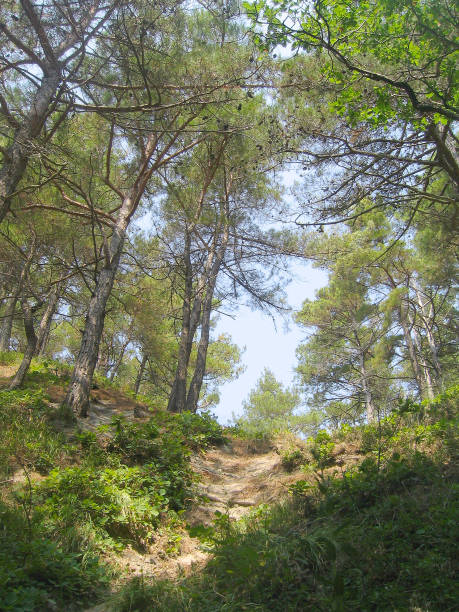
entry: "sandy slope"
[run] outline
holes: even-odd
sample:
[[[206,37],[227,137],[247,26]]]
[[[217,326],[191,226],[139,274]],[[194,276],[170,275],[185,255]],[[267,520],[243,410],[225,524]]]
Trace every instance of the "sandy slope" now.
[[[272,447],[256,453],[245,442],[234,439],[222,446],[211,448],[207,452],[195,455],[192,459],[193,469],[198,476],[198,481],[196,485],[198,500],[186,513],[186,523],[192,526],[201,525],[211,525],[215,517],[215,512],[227,513],[232,519],[239,519],[253,508],[261,504],[275,501],[286,493],[288,484],[301,477],[301,473],[287,474],[282,468],[281,459],[276,449]],[[163,554],[168,544],[166,534],[160,536],[147,553],[128,548],[120,556],[119,563],[132,575],[151,575],[163,578],[173,578],[196,569],[204,564],[210,557],[209,553],[203,551],[199,540],[189,536],[185,530],[180,533],[181,539],[177,546],[179,553],[171,556]]]

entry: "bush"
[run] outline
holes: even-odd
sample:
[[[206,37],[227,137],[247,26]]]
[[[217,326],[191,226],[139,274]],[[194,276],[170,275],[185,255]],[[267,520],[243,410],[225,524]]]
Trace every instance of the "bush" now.
[[[335,458],[333,452],[335,445],[330,435],[325,430],[320,430],[314,439],[310,438],[310,451],[318,469],[322,470],[334,464]]]
[[[34,487],[35,509],[49,533],[56,537],[61,537],[64,533],[67,542],[74,542],[69,548],[79,547],[89,537],[93,545],[98,549],[119,548],[126,542],[130,541],[142,546],[150,540],[158,524],[161,513],[165,513],[169,506],[168,491],[170,484],[152,463],[144,466],[95,469],[84,467],[75,467],[52,471],[49,477]]]
[[[204,411],[198,414],[187,411],[182,413],[174,415],[176,427],[180,430],[186,441],[189,446],[196,450],[200,448],[204,448],[210,445],[220,444],[224,442],[223,429],[217,421],[215,416],[208,411]]]
[[[315,486],[297,487],[297,494],[291,503],[267,510],[237,524],[222,519],[214,530],[207,530],[206,537],[212,538],[214,558],[202,573],[183,580],[180,584],[135,582],[119,595],[116,610],[140,610],[206,612],[254,610],[328,612],[332,610],[361,610],[367,612],[422,609],[432,612],[453,612],[456,608],[456,540],[459,522],[459,487],[442,476],[441,469],[428,458],[419,454],[411,461],[396,457],[378,472],[376,462],[371,459],[346,478],[330,478]]]
[[[281,461],[283,466],[286,471],[290,472],[304,464],[306,459],[303,452],[299,449],[292,449],[281,454]]]
[[[64,552],[57,544],[46,537],[36,520],[30,523],[26,516],[18,511],[17,507],[0,503],[0,609],[6,612],[28,612],[58,609],[80,609],[86,603],[92,602],[108,584],[108,574],[93,555]]]

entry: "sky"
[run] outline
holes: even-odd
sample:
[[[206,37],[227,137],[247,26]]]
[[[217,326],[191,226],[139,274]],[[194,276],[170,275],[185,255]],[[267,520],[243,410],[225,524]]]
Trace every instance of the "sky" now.
[[[230,422],[233,414],[240,415],[243,409],[242,404],[256,384],[264,369],[269,368],[278,380],[287,386],[292,384],[296,362],[295,351],[299,343],[305,339],[305,331],[297,326],[291,319],[286,330],[285,319],[280,315],[275,318],[275,325],[272,318],[258,311],[254,311],[242,305],[234,315],[234,319],[226,316],[221,316],[214,331],[215,337],[222,333],[230,334],[234,343],[246,349],[242,356],[242,363],[246,366],[246,370],[237,380],[220,386],[220,404],[211,410],[222,424]],[[327,284],[327,275],[322,271],[315,269],[309,264],[296,261],[291,267],[292,280],[287,289],[288,301],[293,310],[298,310],[305,298],[314,299],[316,290]]]
[[[294,381],[296,361],[295,349],[306,336],[305,330],[295,324],[291,316],[279,315],[272,317],[243,305],[230,316],[220,315],[216,326],[213,331],[213,338],[224,333],[230,335],[233,343],[244,349],[241,361],[246,370],[234,381],[219,386],[220,403],[211,409],[222,425],[231,422],[233,415],[238,416],[243,412],[243,401],[247,399],[250,392],[256,385],[265,368],[270,369],[278,381],[289,387]],[[298,310],[305,299],[314,299],[316,290],[326,285],[328,280],[325,272],[313,268],[311,264],[297,259],[292,261],[290,269],[292,282],[286,287],[288,302],[293,311]],[[282,180],[287,200],[293,200],[289,190],[295,183],[296,175],[294,171],[282,172]],[[137,228],[147,232],[152,229],[151,214],[148,213],[134,223]]]

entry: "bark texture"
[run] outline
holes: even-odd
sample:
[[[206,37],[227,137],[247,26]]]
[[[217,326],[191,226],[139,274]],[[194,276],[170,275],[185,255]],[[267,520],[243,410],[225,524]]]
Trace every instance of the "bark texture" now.
[[[4,219],[11,205],[11,200],[26,169],[28,161],[34,149],[33,141],[39,135],[61,81],[61,68],[57,65],[48,69],[48,73],[44,76],[31,104],[27,118],[21,127],[17,129],[12,143],[5,153],[3,166],[0,170],[0,222]]]
[[[37,338],[34,328],[33,313],[25,297],[21,302],[25,332],[27,341],[27,345],[22,362],[21,363],[9,386],[9,390],[14,390],[21,386],[23,383],[31,362],[36,350]]]

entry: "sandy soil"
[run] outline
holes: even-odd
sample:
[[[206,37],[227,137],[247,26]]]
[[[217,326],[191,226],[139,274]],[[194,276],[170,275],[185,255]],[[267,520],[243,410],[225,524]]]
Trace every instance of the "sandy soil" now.
[[[192,457],[192,467],[197,476],[196,489],[197,501],[187,512],[185,518],[188,525],[212,525],[216,512],[227,513],[233,520],[237,520],[262,503],[272,503],[287,494],[288,485],[305,476],[302,472],[288,473],[283,469],[279,449],[274,445],[262,445],[231,438],[225,445],[211,448]],[[114,559],[112,558],[126,576],[141,575],[172,579],[194,572],[207,563],[211,554],[202,550],[200,540],[191,537],[186,529],[172,532],[159,530],[155,541],[144,551],[129,547]],[[148,417],[148,411],[141,405],[114,389],[92,389],[89,416],[85,419],[78,418],[77,427],[84,430],[95,430],[98,426],[110,423],[113,416],[122,414],[129,420],[143,420]],[[51,384],[46,390],[52,405],[59,406],[65,398],[65,387]],[[5,387],[9,377],[14,374],[15,367],[0,366],[0,386]],[[108,609],[105,604],[100,604],[86,612],[102,612]],[[23,481],[24,474],[14,474],[14,481]],[[41,475],[32,473],[32,480],[39,480]],[[68,434],[74,425],[65,428]]]

